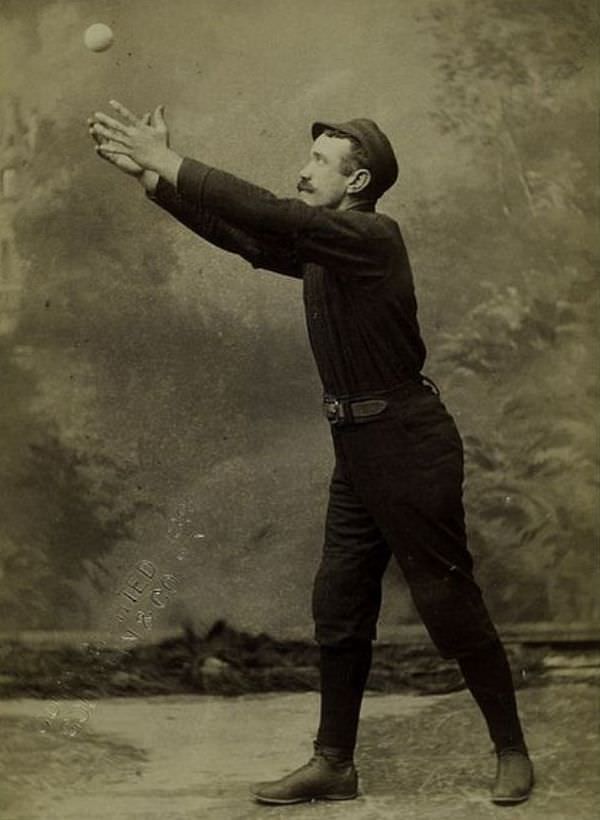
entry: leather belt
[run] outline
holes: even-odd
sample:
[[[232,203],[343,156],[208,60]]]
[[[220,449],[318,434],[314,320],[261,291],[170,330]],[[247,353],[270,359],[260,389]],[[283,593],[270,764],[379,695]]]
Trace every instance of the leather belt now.
[[[323,408],[325,416],[331,425],[341,425],[365,422],[381,414],[388,407],[388,402],[382,399],[345,400],[326,396],[323,402]]]
[[[439,397],[440,393],[439,389],[433,381],[421,373],[413,378],[408,379],[394,386],[382,391],[376,391],[375,396],[356,398],[339,398],[325,394],[323,401],[323,413],[331,425],[339,426],[356,423],[366,422],[380,415],[387,408],[388,403],[381,395],[395,395],[401,391],[409,393],[424,388]]]

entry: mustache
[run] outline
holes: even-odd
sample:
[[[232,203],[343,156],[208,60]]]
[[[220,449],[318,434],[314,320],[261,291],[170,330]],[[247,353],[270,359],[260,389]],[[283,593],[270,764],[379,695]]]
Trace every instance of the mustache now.
[[[314,193],[315,189],[308,183],[301,180],[297,184],[297,191],[300,192],[305,191],[303,192]]]

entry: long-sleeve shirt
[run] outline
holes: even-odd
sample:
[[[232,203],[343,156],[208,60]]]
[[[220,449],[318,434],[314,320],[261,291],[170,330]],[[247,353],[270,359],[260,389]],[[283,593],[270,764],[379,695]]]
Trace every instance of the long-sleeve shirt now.
[[[214,245],[243,257],[255,267],[302,279],[305,311],[309,338],[325,394],[338,397],[357,396],[388,390],[420,373],[427,353],[419,329],[412,273],[405,245],[396,222],[387,216],[374,212],[367,203],[359,203],[348,211],[309,206],[299,200],[280,198],[261,188],[197,161],[185,158],[180,168],[176,188],[161,178],[152,198],[187,227]]]

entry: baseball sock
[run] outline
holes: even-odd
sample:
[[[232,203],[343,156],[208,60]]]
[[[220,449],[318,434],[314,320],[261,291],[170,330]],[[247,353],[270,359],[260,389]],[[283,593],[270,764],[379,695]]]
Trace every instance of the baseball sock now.
[[[527,754],[527,750],[518,714],[514,687],[510,668],[503,645],[499,641],[471,655],[459,658],[458,662],[467,685],[482,712],[487,724],[490,735],[497,752],[510,748],[519,750]]]
[[[322,646],[320,652],[321,708],[317,742],[321,747],[332,747],[344,751],[351,759],[356,742],[361,703],[371,664],[372,646],[370,641],[359,641],[343,646]]]

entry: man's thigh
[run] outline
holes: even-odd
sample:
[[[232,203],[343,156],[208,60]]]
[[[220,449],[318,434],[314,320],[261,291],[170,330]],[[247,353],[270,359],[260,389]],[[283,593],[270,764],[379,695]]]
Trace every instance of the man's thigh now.
[[[453,420],[436,396],[424,393],[400,402],[391,403],[387,411],[376,421],[351,431],[336,434],[337,451],[347,467],[347,474],[374,523],[407,574],[414,562],[425,563],[433,556],[440,572],[455,564],[468,574],[472,568],[472,560],[468,550],[462,494],[464,472],[462,444]]]
[[[354,486],[383,541],[399,562],[410,588],[415,605],[439,651],[446,656],[459,656],[495,639],[496,634],[473,576],[473,562],[467,543],[462,495],[463,467],[462,445],[453,421],[436,397],[423,396],[413,401],[390,407],[390,412],[378,422],[337,437],[338,453],[342,453]]]
[[[371,514],[367,511],[338,464],[331,481],[322,558],[315,580],[313,595],[313,612],[318,643],[332,645],[354,640],[375,639],[377,621],[381,605],[381,581],[391,553]]]

